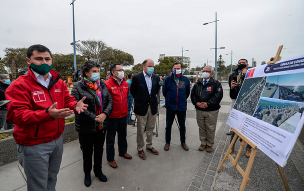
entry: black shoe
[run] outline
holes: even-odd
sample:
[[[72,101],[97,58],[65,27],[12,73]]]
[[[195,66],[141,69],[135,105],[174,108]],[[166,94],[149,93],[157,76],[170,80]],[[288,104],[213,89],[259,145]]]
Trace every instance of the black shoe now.
[[[232,134],[231,130],[230,132],[226,133],[226,135],[231,135]]]
[[[91,184],[91,177],[90,173],[86,174],[85,173],[84,183],[86,187],[89,187]]]
[[[107,182],[107,177],[101,172],[97,174],[95,174],[96,178],[97,176],[101,182]]]

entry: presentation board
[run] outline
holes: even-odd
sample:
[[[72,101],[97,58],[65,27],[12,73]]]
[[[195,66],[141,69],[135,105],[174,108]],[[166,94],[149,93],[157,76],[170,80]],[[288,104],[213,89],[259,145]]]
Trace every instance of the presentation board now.
[[[250,69],[247,73],[244,81],[232,110],[226,123],[237,130],[256,145],[263,152],[278,164],[284,167],[300,133],[304,122],[304,55],[285,60],[269,65],[264,65]]]

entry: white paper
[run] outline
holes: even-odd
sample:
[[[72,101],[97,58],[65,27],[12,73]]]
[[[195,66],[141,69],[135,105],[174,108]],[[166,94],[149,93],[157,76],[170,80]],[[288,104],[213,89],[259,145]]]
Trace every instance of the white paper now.
[[[294,146],[303,126],[304,120],[304,55],[279,62],[271,65],[264,65],[251,69],[247,72],[246,77],[234,106],[227,121],[228,125],[234,128],[251,141],[263,152],[282,167],[286,165],[287,160]]]

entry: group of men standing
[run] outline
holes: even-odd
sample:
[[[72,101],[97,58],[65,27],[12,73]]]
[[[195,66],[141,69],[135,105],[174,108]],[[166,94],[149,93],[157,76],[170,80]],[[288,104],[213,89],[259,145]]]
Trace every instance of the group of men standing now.
[[[18,78],[6,91],[6,99],[13,100],[8,106],[8,113],[7,118],[16,125],[14,135],[18,148],[19,163],[24,167],[25,172],[28,177],[28,187],[36,188],[40,186],[54,191],[61,161],[63,149],[62,133],[64,129],[64,118],[74,112],[80,113],[85,111],[89,105],[83,103],[86,97],[77,102],[70,94],[66,86],[60,78],[60,74],[52,70],[52,60],[50,50],[42,45],[33,45],[28,49],[26,60],[29,66],[29,73]],[[114,148],[116,133],[118,134],[118,152],[121,157],[132,159],[131,155],[127,153],[127,124],[131,124],[130,109],[134,100],[134,111],[137,121],[137,150],[139,158],[146,160],[146,151],[158,156],[159,152],[154,147],[152,141],[158,109],[158,98],[160,91],[160,78],[154,72],[154,61],[146,58],[142,64],[142,72],[129,76],[127,81],[124,76],[124,68],[119,64],[112,64],[105,84],[112,98],[113,106],[109,119],[110,127],[107,131],[106,142],[107,159],[110,167],[117,168]],[[190,97],[190,80],[182,74],[183,64],[176,61],[172,66],[172,73],[163,81],[162,92],[165,98],[166,116],[165,144],[163,149],[168,152],[170,148],[172,125],[176,116],[180,132],[181,147],[186,151],[190,150],[186,143],[186,120],[187,100],[189,96],[196,109],[196,117],[199,128],[199,136],[201,144],[197,148],[202,151],[212,152],[218,115],[223,94],[223,90],[220,82],[212,78],[215,69],[211,66],[203,67],[202,79],[198,80],[192,88]],[[230,80],[231,92],[234,88],[234,82]],[[37,175],[41,176],[38,183],[36,178],[31,179]],[[36,140],[38,134],[43,138]],[[56,98],[57,102],[54,103],[52,98]],[[146,136],[146,142],[144,138],[144,132]],[[239,69],[246,66],[239,66]]]
[[[110,118],[110,124],[111,128],[108,130],[106,143],[107,153],[107,159],[110,166],[117,169],[117,164],[114,158],[114,147],[116,131],[118,135],[118,145],[119,155],[127,159],[131,159],[133,157],[127,153],[127,141],[126,136],[127,128],[127,124],[133,124],[130,115],[131,108],[134,100],[134,111],[137,121],[137,146],[138,156],[145,161],[146,157],[145,151],[157,155],[160,153],[153,147],[152,141],[158,109],[158,98],[160,91],[160,77],[154,74],[154,63],[152,59],[147,59],[142,63],[143,71],[135,75],[129,74],[127,81],[124,77],[124,70],[122,66],[118,64],[113,64],[110,69],[111,77],[105,82],[113,100],[113,109]],[[191,94],[191,100],[196,109],[197,117],[197,123],[199,127],[199,135],[201,143],[198,149],[202,151],[206,148],[207,152],[213,152],[212,147],[214,143],[214,139],[218,113],[220,108],[219,104],[223,96],[223,91],[220,82],[212,78],[215,70],[210,65],[203,68],[203,79],[200,80],[193,86]],[[164,150],[168,151],[170,148],[172,125],[176,116],[179,127],[181,147],[186,151],[190,150],[186,143],[186,128],[185,124],[186,120],[187,99],[190,95],[190,80],[182,74],[183,64],[180,62],[175,62],[172,66],[172,73],[163,81],[162,92],[165,98],[166,116],[166,125]],[[146,135],[146,142],[144,139],[144,132]]]

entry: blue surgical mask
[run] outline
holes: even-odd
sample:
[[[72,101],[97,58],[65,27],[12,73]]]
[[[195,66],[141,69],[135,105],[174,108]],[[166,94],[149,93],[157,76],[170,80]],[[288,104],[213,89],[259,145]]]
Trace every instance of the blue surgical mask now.
[[[9,85],[10,85],[11,82],[10,79],[6,79],[3,83]]]
[[[148,67],[147,72],[147,74],[151,76],[153,74],[154,70],[154,68],[152,67]]]
[[[92,73],[91,78],[90,76],[90,80],[94,82],[100,79],[100,73]]]

